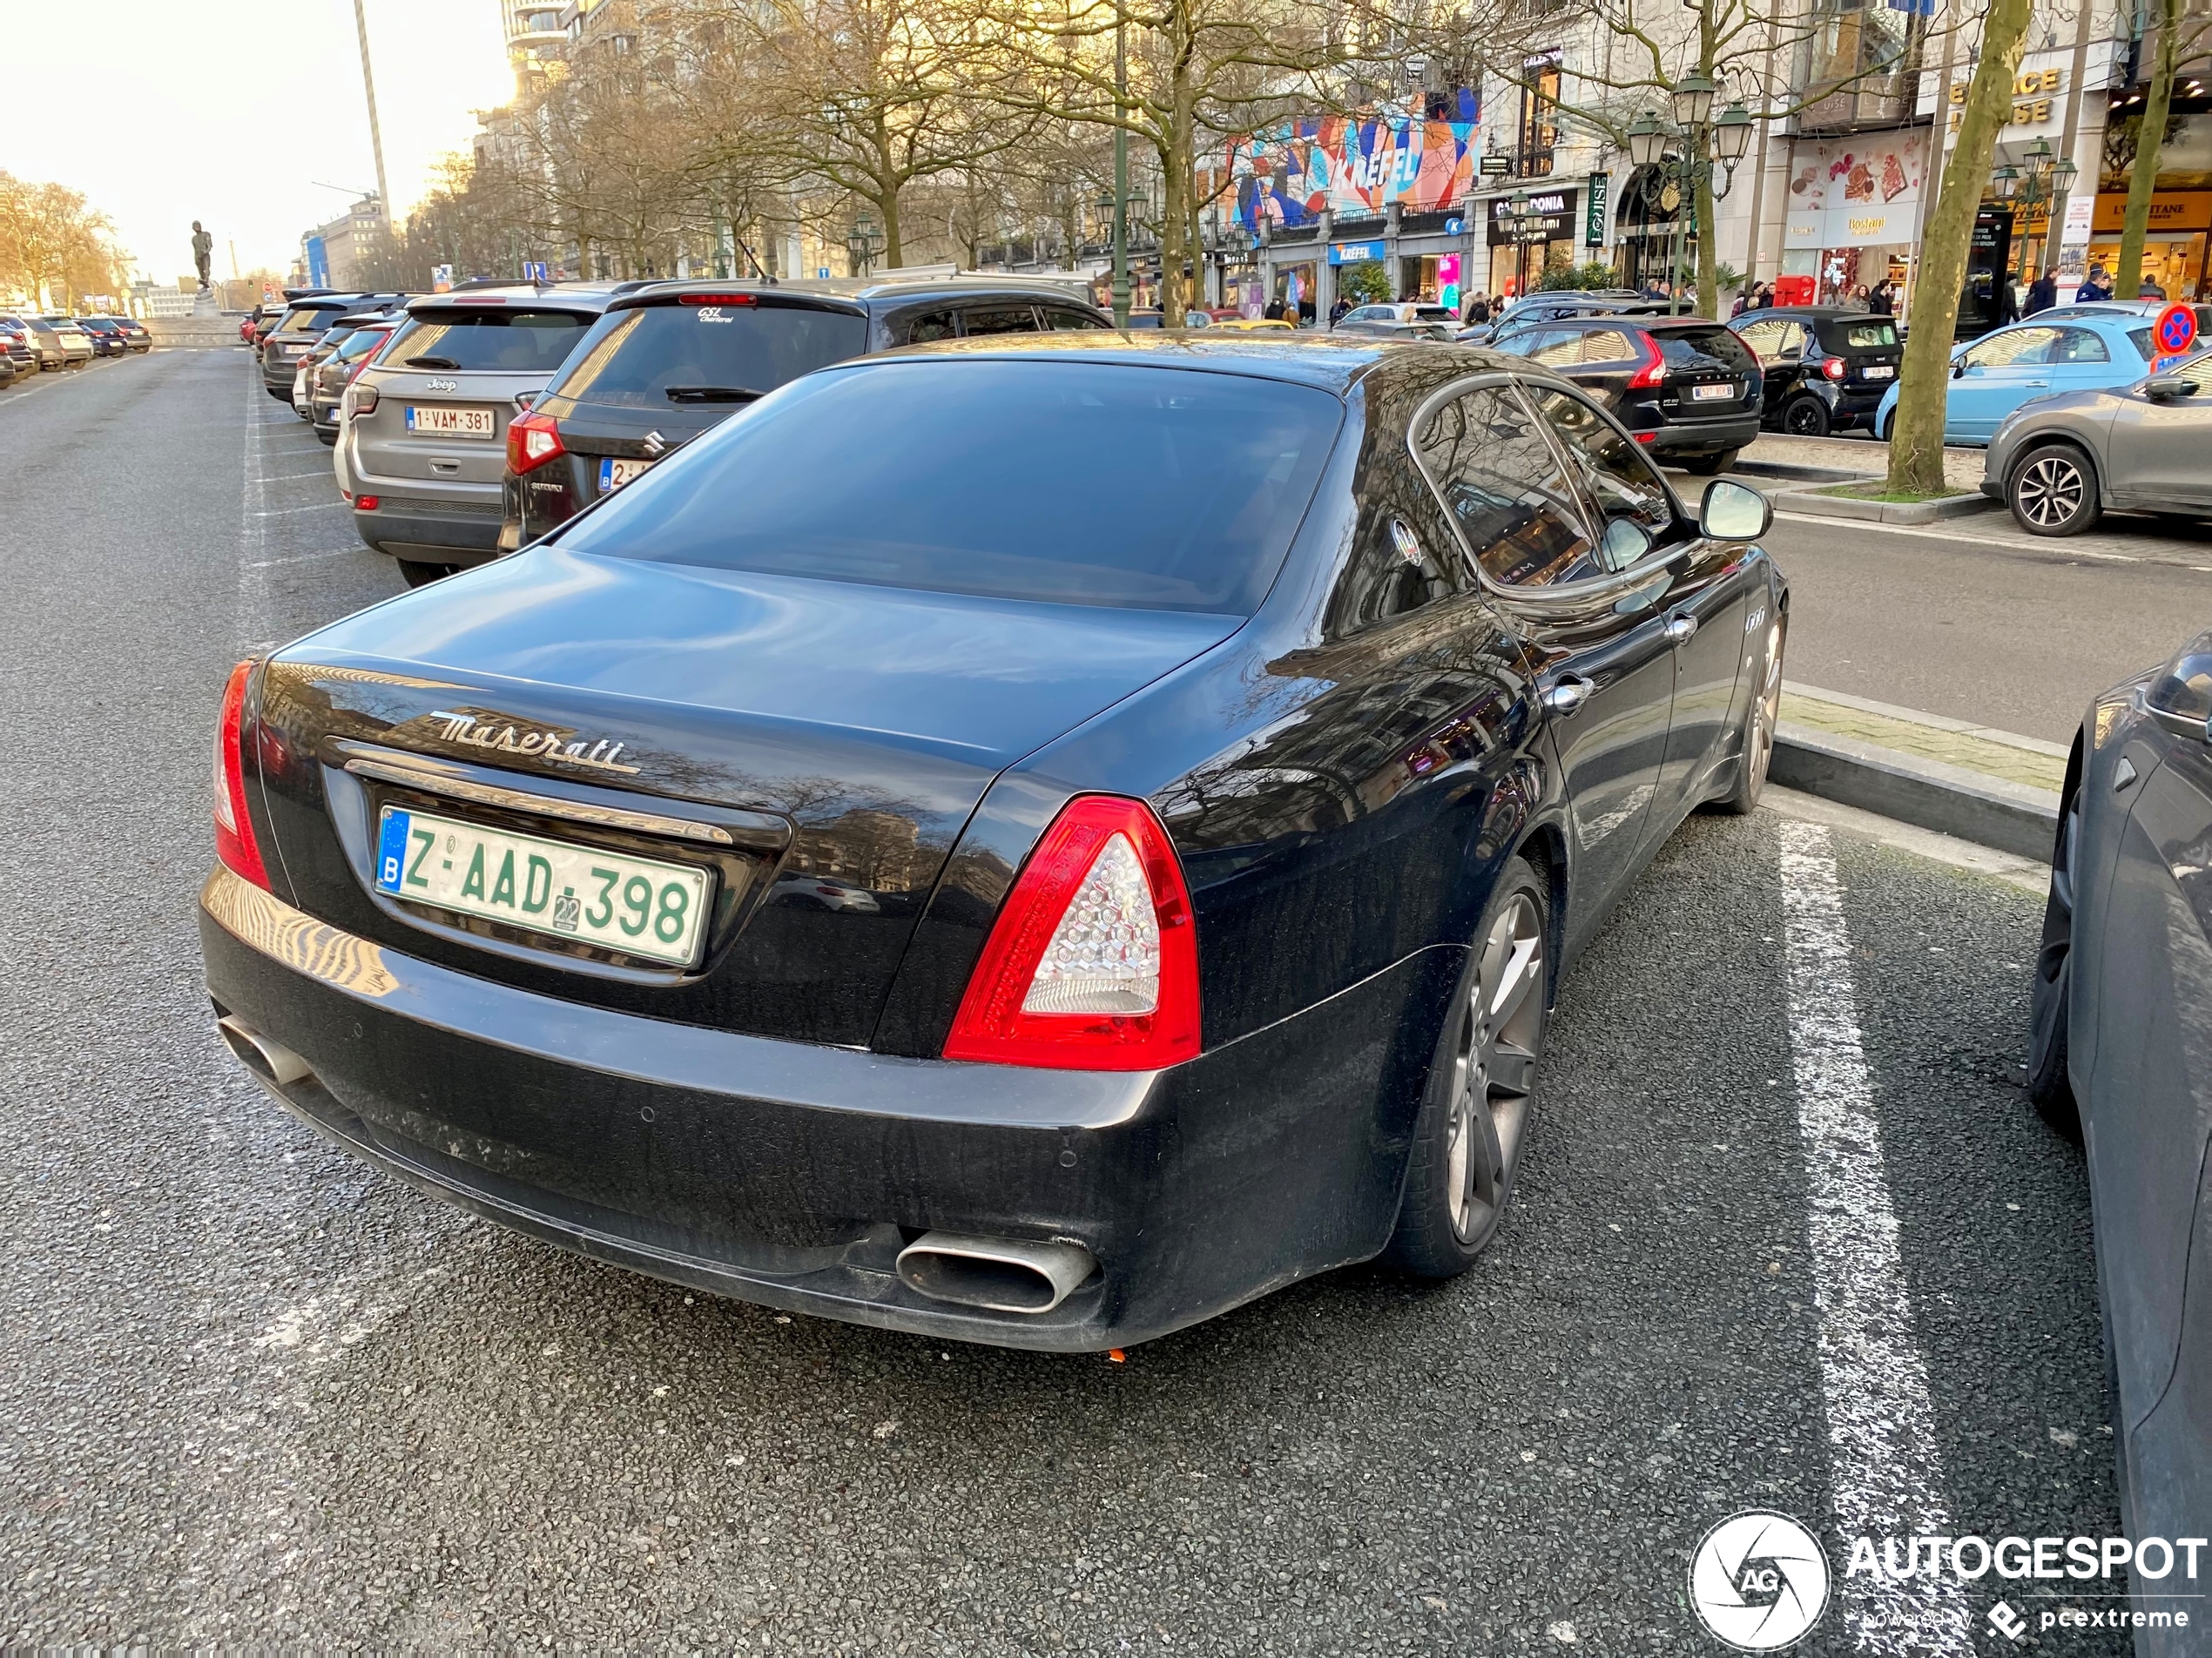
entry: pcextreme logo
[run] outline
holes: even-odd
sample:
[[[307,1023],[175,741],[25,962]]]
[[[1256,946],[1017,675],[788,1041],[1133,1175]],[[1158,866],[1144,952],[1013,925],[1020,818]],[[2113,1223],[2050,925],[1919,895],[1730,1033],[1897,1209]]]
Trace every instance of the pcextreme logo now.
[[[1747,1652],[1775,1651],[1793,1644],[1812,1628],[1824,1611],[1829,1595],[1831,1568],[1817,1539],[1795,1518],[1770,1511],[1752,1510],[1731,1515],[1708,1532],[1691,1557],[1689,1579],[1689,1602],[1709,1631],[1728,1646]]]

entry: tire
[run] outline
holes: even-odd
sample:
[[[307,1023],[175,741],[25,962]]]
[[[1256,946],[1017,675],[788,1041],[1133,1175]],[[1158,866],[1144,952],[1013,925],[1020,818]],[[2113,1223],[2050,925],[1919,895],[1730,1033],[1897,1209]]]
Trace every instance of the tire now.
[[[1682,469],[1694,475],[1714,476],[1730,469],[1741,453],[1737,449],[1728,449],[1714,455],[1689,458],[1681,462]]]
[[[401,557],[396,559],[401,573],[410,588],[421,588],[455,573],[458,567],[453,564],[424,562]]]
[[[2084,454],[2068,443],[2040,444],[2020,457],[2013,468],[2006,484],[2006,501],[2016,522],[2032,535],[2048,537],[2069,536],[2091,529],[2101,516],[2101,503],[2094,470]]]
[[[1728,815],[1750,815],[1759,803],[1770,772],[1778,715],[1787,635],[1786,614],[1777,622],[1778,632],[1764,680],[1747,710],[1740,738],[1738,767],[1730,792],[1712,803],[1716,810]]]
[[[1830,409],[1818,397],[1801,394],[1784,407],[1782,416],[1782,428],[1786,434],[1804,437],[1824,437],[1829,435],[1831,425]]]
[[[2080,835],[2080,801],[2078,789],[2061,815],[2053,857],[2052,876],[2032,987],[2027,1069],[2029,1098],[2040,1115],[2058,1133],[2078,1142],[2081,1137],[2080,1120],[2068,1072],[2072,924],[2075,900],[2074,871]]]
[[[1895,416],[1893,412],[1890,416],[1880,421],[1874,434],[1877,441],[1886,444],[1891,441],[1893,431]]]
[[[327,448],[334,448],[337,441],[337,435],[335,431],[326,431],[318,427],[314,432],[319,441]]]
[[[1413,1277],[1440,1281],[1463,1273],[1491,1240],[1512,1192],[1543,1050],[1550,993],[1548,889],[1544,877],[1523,858],[1507,863],[1487,906],[1433,1062],[1414,1136],[1396,1228],[1382,1257],[1386,1264]]]

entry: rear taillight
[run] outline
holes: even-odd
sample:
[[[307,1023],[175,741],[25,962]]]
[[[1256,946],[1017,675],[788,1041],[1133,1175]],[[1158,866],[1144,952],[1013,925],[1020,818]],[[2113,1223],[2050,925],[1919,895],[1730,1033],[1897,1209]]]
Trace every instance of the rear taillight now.
[[[1638,334],[1643,359],[1626,383],[1629,389],[1649,389],[1662,387],[1664,378],[1664,361],[1656,342],[1647,332]]]
[[[508,470],[514,475],[524,474],[565,453],[556,420],[549,414],[529,414],[510,421],[507,435]]]
[[[380,397],[379,389],[374,387],[349,387],[346,394],[350,400],[350,414],[356,416],[373,414],[378,407]]]
[[[1844,360],[1833,356],[1824,359],[1822,365],[1822,371],[1825,377],[1832,381],[1841,381],[1845,377],[1847,367]]]
[[[361,495],[354,497],[354,503],[355,509],[359,511],[374,511],[379,509],[381,503],[381,497],[374,495]]]
[[[219,862],[238,875],[266,890],[270,886],[247,810],[241,761],[244,704],[253,664],[242,661],[231,673],[225,691],[214,749],[212,780],[216,849]]]
[[[1016,879],[976,965],[942,1052],[946,1059],[1042,1067],[1110,1070],[1157,1069],[1180,1062],[1199,1053],[1201,1028],[1195,923],[1178,858],[1157,819],[1142,800],[1095,794],[1076,798],[1053,820]]]

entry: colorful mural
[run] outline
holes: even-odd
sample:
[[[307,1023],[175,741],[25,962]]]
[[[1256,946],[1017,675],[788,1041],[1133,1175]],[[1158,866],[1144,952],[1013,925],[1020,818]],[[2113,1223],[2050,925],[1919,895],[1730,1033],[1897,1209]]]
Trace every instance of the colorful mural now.
[[[1325,210],[1348,219],[1379,217],[1393,201],[1408,212],[1438,212],[1465,199],[1473,186],[1479,159],[1480,130],[1474,95],[1464,91],[1457,96],[1457,119],[1415,120],[1405,116],[1362,118],[1330,117],[1299,121],[1230,142],[1223,168],[1201,183],[1224,193],[1233,190],[1236,221],[1252,233],[1264,219],[1282,228],[1308,225]]]

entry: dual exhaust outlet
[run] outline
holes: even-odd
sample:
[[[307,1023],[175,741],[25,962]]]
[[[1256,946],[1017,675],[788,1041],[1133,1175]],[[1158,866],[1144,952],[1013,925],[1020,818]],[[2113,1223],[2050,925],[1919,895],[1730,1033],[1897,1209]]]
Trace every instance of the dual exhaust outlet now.
[[[899,1277],[919,1294],[934,1300],[995,1312],[1035,1316],[1053,1311],[1097,1269],[1090,1251],[1074,1244],[979,1237],[932,1230],[905,1247],[895,1260]],[[219,1019],[218,1030],[236,1057],[262,1082],[280,1088],[313,1076],[312,1069],[301,1056],[232,1015]]]

